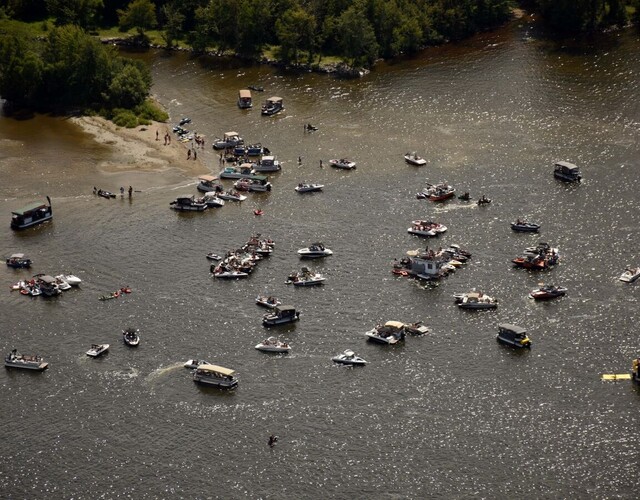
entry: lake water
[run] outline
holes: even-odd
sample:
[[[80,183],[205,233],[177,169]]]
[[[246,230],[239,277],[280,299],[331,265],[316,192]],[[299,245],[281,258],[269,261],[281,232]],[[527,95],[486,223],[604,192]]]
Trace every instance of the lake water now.
[[[637,286],[617,281],[627,265],[640,265],[638,246],[640,169],[640,44],[636,32],[615,33],[585,49],[545,42],[523,21],[456,46],[430,50],[419,58],[381,66],[361,80],[339,80],[327,75],[282,73],[266,66],[244,68],[160,53],[136,55],[152,65],[155,95],[168,109],[174,122],[185,115],[192,118],[191,129],[207,135],[208,148],[199,154],[213,174],[221,170],[210,140],[235,129],[249,142],[263,142],[284,162],[283,172],[273,176],[274,191],[197,215],[171,212],[169,202],[182,193],[196,194],[195,179],[177,174],[170,185],[159,179],[129,199],[104,200],[90,194],[94,184],[113,191],[138,179],[110,176],[95,167],[113,154],[63,119],[40,117],[24,120],[0,117],[0,214],[0,245],[3,255],[23,251],[36,262],[30,272],[0,268],[2,324],[1,350],[42,354],[51,365],[43,374],[0,371],[2,434],[0,496],[15,498],[543,498],[634,498],[640,471],[638,421],[640,393],[630,382],[602,383],[601,373],[626,373],[639,353]],[[391,275],[391,262],[411,249],[444,246],[456,242],[473,253],[472,262],[435,286]],[[257,232],[276,240],[276,252],[245,281],[223,282],[212,279],[205,253],[235,249]],[[55,299],[29,298],[9,291],[9,284],[38,272],[54,273],[77,273],[83,284]],[[181,363],[195,356],[238,370],[241,384],[232,393],[198,387]],[[288,274],[303,265],[295,251],[319,239],[334,251],[334,256],[308,264],[328,277],[323,288],[293,289],[283,284]],[[425,320],[432,332],[393,348],[368,344],[363,334],[377,323],[393,319],[407,322]],[[266,331],[253,298],[266,292],[300,309],[301,321],[295,326]],[[53,197],[54,222],[21,233],[9,230],[10,211],[47,195]],[[560,248],[561,263],[541,275],[511,268],[510,260],[541,240]],[[455,200],[437,205],[414,197],[427,184],[445,181],[476,199],[485,193],[494,203],[485,208]],[[529,352],[514,352],[495,343],[498,323],[512,322],[527,328],[534,345]],[[496,312],[458,311],[451,294],[474,287],[500,299]],[[407,234],[411,219],[432,218],[450,227],[438,240],[421,240]],[[579,186],[556,182],[551,172],[557,159],[579,164],[585,178]],[[274,332],[294,347],[287,357],[263,355],[252,347]],[[526,296],[540,282],[567,286],[567,297],[537,304]],[[369,362],[362,370],[335,366],[329,358],[350,347]],[[271,118],[259,116],[259,103],[273,95],[284,97],[286,112]],[[265,86],[264,94],[254,92],[254,110],[236,108],[237,90],[252,84]],[[522,216],[543,224],[540,235],[512,233],[508,222]],[[122,344],[121,329],[139,327],[143,343],[135,350]],[[329,158],[354,158],[359,167],[350,173],[327,167]],[[325,192],[301,196],[293,188],[303,180],[325,184]],[[117,300],[98,302],[98,296],[128,284],[134,293]],[[83,354],[92,343],[111,343],[109,354],[94,360]],[[406,166],[402,154],[414,150],[429,160],[425,168]],[[280,437],[276,448],[266,446],[270,433]],[[308,121],[320,130],[304,134]]]

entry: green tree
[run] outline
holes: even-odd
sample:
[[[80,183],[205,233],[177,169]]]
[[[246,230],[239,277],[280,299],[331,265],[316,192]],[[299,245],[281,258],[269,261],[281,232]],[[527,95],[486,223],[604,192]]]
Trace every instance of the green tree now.
[[[118,10],[119,24],[121,30],[126,31],[132,28],[136,29],[141,39],[146,39],[144,30],[154,28],[157,24],[157,18],[155,10],[155,5],[149,0],[133,0],[128,6],[126,10]]]
[[[299,53],[301,50],[309,52],[309,60],[311,60],[315,42],[316,21],[314,16],[308,13],[299,6],[288,10],[283,14],[282,18],[277,20],[276,25],[276,32],[278,40],[280,44],[280,58],[287,63],[293,61],[296,65],[299,64]]]
[[[254,57],[260,55],[263,47],[271,37],[272,33],[269,28],[271,25],[271,0],[245,0],[240,3],[239,18],[243,20],[239,25],[237,42],[236,43],[236,52],[243,57]]]
[[[181,36],[183,24],[185,20],[185,16],[180,11],[178,7],[173,2],[169,4],[165,4],[162,8],[162,12],[164,19],[164,24],[162,36],[163,39],[167,48],[170,48],[174,46],[174,42]]]
[[[43,64],[39,56],[29,47],[25,40],[14,36],[0,37],[0,95],[8,101],[24,105],[30,105],[37,101],[37,93],[42,82]]]
[[[345,61],[353,67],[360,65],[371,66],[378,56],[379,46],[376,40],[375,34],[370,22],[353,6],[345,11],[337,20],[336,27],[338,34],[340,53],[345,59]]]
[[[130,109],[142,103],[148,95],[149,91],[149,87],[143,74],[138,67],[132,64],[124,64],[114,76],[108,88],[107,95],[107,99],[112,108],[125,108]]]
[[[46,0],[47,9],[50,15],[56,18],[56,24],[60,26],[68,24],[74,24],[87,29],[95,27],[97,23],[97,12],[104,7],[102,0]]]

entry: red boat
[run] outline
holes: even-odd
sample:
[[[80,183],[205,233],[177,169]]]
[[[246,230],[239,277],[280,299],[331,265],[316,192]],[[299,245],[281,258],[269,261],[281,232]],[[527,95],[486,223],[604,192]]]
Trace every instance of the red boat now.
[[[547,268],[547,263],[544,258],[536,257],[519,257],[512,260],[513,264],[517,267],[528,269],[537,270],[542,270]]]
[[[454,197],[455,193],[455,188],[449,185],[443,184],[433,186],[429,186],[427,190],[424,192],[430,201],[443,201]]]
[[[534,290],[529,294],[531,298],[538,300],[546,300],[566,295],[567,288],[562,287],[547,285],[543,285],[539,288]]]

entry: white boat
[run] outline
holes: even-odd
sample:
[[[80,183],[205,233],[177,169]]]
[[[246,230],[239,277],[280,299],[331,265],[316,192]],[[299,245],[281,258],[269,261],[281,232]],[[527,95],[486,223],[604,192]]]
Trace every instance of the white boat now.
[[[210,364],[208,361],[195,359],[190,359],[182,365],[188,369],[195,369],[199,366],[203,364]]]
[[[347,160],[349,159],[333,159],[329,160],[330,165],[336,168],[343,169],[351,170],[356,168],[356,163],[353,161]]]
[[[447,231],[449,229],[444,224],[438,223],[434,221],[428,220],[416,220],[412,221],[412,226],[419,226],[433,231],[436,235],[441,234]]]
[[[71,285],[65,280],[60,276],[55,276],[57,277],[54,277],[56,285],[57,285],[60,290],[65,291],[70,289]]]
[[[195,196],[191,195],[185,195],[177,198],[172,202],[170,204],[171,208],[177,211],[203,211],[207,209],[207,205],[205,203],[195,199]]]
[[[410,164],[413,165],[418,166],[422,166],[426,164],[428,162],[423,158],[419,156],[418,156],[416,152],[412,152],[410,153],[406,153],[404,156],[405,161]]]
[[[193,374],[193,380],[197,383],[223,388],[234,388],[238,383],[234,370],[211,364],[200,364],[195,370]]]
[[[219,197],[216,192],[208,192],[203,195],[202,201],[210,208],[221,207],[225,205],[225,201]]]
[[[371,330],[365,333],[365,336],[371,341],[389,345],[392,345],[404,340],[405,334],[404,323],[397,321],[388,321],[383,325],[377,325]]]
[[[44,362],[40,356],[34,355],[24,355],[17,353],[17,349],[13,349],[5,358],[5,367],[10,368],[15,368],[32,370],[37,371],[42,371],[48,367],[48,363]]]
[[[281,170],[281,166],[279,161],[274,158],[276,157],[268,155],[270,156],[264,156],[254,165],[253,170],[256,172],[277,172]]]
[[[222,192],[218,193],[218,198],[223,199],[221,200],[236,201],[241,202],[247,199],[247,196],[241,194],[235,191],[224,191],[226,192]]]
[[[281,301],[276,298],[272,296],[262,296],[258,295],[255,300],[257,304],[267,308],[272,309],[280,305],[281,305]]]
[[[637,280],[640,276],[640,267],[636,267],[638,268],[627,268],[624,273],[620,276],[619,280],[624,282],[631,283],[632,283]]]
[[[325,186],[321,184],[311,183],[299,183],[297,187],[296,185],[295,191],[299,193],[314,192],[321,191],[324,187]]]
[[[97,357],[101,355],[106,352],[109,348],[109,344],[92,344],[90,348],[86,353],[89,356],[93,357]]]
[[[414,335],[423,335],[430,332],[429,328],[420,321],[414,323],[404,324],[404,328],[407,333]]]
[[[322,285],[326,279],[320,273],[316,273],[311,271],[307,268],[303,268],[300,272],[293,273],[290,275],[285,283],[288,284],[292,284],[295,286],[311,286]]]
[[[214,278],[223,279],[237,279],[244,278],[248,277],[248,273],[242,271],[234,270],[220,270],[218,271],[214,271],[213,274]]]
[[[63,274],[55,276],[55,279],[61,279],[65,281],[67,283],[72,286],[79,286],[82,281],[81,279],[74,275],[68,274]]]
[[[140,344],[139,330],[134,328],[129,328],[122,331],[123,335],[123,340],[125,344],[131,347],[136,347]]]
[[[417,236],[428,237],[433,237],[437,236],[436,230],[428,226],[414,225],[406,230],[409,233]]]
[[[341,364],[356,366],[362,366],[366,365],[367,361],[358,356],[351,350],[346,350],[342,353],[331,358],[333,362]]]
[[[241,191],[260,192],[264,192],[271,191],[273,185],[264,178],[262,179],[240,179],[235,182],[234,186],[237,190]]]
[[[459,301],[457,296],[458,307],[464,309],[480,310],[481,309],[495,309],[498,305],[498,301],[491,297],[480,292],[468,292],[470,293],[461,294]]]
[[[297,252],[301,258],[318,258],[332,255],[333,251],[326,247],[320,242],[312,244],[308,247],[300,249]]]
[[[288,353],[291,349],[288,343],[280,341],[274,337],[270,337],[264,340],[255,346],[255,349],[259,350],[263,352],[284,353]]]

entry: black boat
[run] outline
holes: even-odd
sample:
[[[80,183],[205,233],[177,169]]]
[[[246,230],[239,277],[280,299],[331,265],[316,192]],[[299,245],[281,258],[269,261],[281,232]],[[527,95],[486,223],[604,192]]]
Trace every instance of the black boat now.
[[[138,334],[138,330],[134,328],[128,328],[125,330],[123,330],[123,339],[126,345],[133,347],[137,347],[140,342],[140,338]]]
[[[511,229],[517,232],[538,232],[540,225],[538,224],[525,221],[519,219],[511,223]]]
[[[100,189],[96,192],[97,195],[107,199],[116,198],[116,194]]]
[[[31,259],[25,257],[24,253],[17,253],[12,255],[6,259],[6,265],[13,268],[30,268],[32,263]]]
[[[503,323],[498,325],[498,333],[496,338],[498,342],[507,345],[518,348],[531,348],[531,342],[527,335],[526,330],[516,325]]]
[[[48,205],[37,202],[26,206],[18,210],[12,212],[11,227],[13,229],[24,229],[44,222],[52,219],[52,210],[50,197],[47,196]]]
[[[571,163],[564,161],[560,161],[554,164],[554,177],[562,181],[569,182],[580,182],[582,177],[580,172],[579,167]]]

